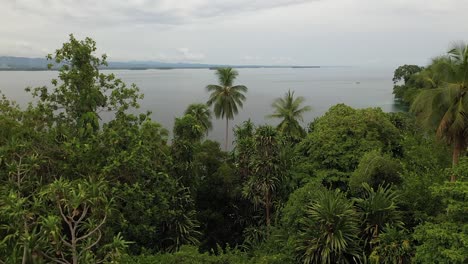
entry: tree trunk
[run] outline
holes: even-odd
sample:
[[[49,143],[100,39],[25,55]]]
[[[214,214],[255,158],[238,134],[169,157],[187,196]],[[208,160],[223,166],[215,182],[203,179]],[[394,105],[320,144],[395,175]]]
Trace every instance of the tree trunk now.
[[[266,191],[266,192],[265,211],[266,209],[266,223],[268,229],[270,225],[270,193],[268,188]]]
[[[459,140],[456,140],[454,144],[452,162],[453,160],[452,168],[453,168],[458,165],[459,161],[459,159],[462,149],[462,144],[459,143]],[[456,181],[456,177],[455,173],[452,173],[450,182],[454,182]]]
[[[74,237],[72,240],[72,263],[74,264],[78,264],[78,254],[77,249],[76,240]]]
[[[28,251],[27,242],[24,242],[23,249],[23,251],[22,264],[26,264],[27,263],[28,255]],[[27,230],[27,225],[25,221],[24,225],[25,231],[27,236],[29,236]]]
[[[228,126],[229,122],[228,124],[229,119],[226,116],[226,124],[225,139],[225,150],[227,153],[228,149]]]
[[[69,224],[71,235],[71,242],[70,240],[72,255],[72,264],[78,264],[78,260],[77,243],[77,237],[76,230],[73,229],[71,224]]]

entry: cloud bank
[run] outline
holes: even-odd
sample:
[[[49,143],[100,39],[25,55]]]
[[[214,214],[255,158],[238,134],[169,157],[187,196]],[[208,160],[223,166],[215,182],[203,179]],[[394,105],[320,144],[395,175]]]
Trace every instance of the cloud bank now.
[[[112,60],[152,60],[234,64],[360,65],[382,65],[393,66],[406,63],[425,64],[430,57],[443,53],[452,41],[468,40],[468,28],[465,23],[468,10],[468,1],[464,0],[292,0],[138,0],[0,0],[0,55],[9,55],[42,57],[58,48],[72,32],[79,38],[90,36],[98,42],[99,52],[106,52]]]

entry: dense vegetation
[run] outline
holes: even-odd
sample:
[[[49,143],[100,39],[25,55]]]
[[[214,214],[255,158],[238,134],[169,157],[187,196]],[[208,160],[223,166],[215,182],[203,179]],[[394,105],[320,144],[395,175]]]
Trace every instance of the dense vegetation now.
[[[219,85],[208,85],[207,104],[197,102],[187,107],[184,115],[176,118],[171,141],[167,130],[150,118],[150,113],[138,113],[138,102],[143,96],[135,85],[128,86],[114,76],[101,73],[98,68],[106,64],[106,56],[95,57],[96,44],[92,39],[78,40],[70,35],[70,40],[49,57],[52,65],[60,65],[58,80],[52,80],[52,86],[28,89],[36,99],[24,110],[4,96],[0,103],[0,263],[330,263],[467,263],[468,256],[468,160],[465,156],[468,122],[467,110],[468,46],[460,45],[425,68],[405,65],[396,70],[394,80],[396,97],[411,105],[411,113],[385,113],[378,108],[356,109],[341,104],[331,107],[326,114],[312,121],[305,130],[301,125],[302,114],[310,110],[303,98],[290,91],[274,102],[271,117],[280,121],[277,127],[246,121],[234,128],[234,150],[222,151],[218,143],[207,139],[212,123],[211,105],[216,117],[225,119],[226,123],[235,116],[248,96],[246,86],[233,84],[238,72],[232,69],[217,69]]]

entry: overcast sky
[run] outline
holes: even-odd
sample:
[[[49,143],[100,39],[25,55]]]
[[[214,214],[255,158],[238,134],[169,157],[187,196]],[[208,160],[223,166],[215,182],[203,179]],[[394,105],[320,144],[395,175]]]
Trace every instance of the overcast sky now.
[[[111,60],[154,60],[176,62],[243,64],[345,65],[394,66],[407,63],[426,64],[430,57],[443,53],[453,41],[468,40],[468,0],[0,0],[0,55],[42,57],[58,48],[72,32],[78,38],[89,36],[97,41],[99,52],[108,54]]]

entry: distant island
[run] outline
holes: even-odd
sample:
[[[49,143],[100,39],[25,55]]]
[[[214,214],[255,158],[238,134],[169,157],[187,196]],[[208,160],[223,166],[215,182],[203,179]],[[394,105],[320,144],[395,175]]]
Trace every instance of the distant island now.
[[[153,61],[139,61],[117,62],[113,62],[109,62],[107,67],[103,67],[104,69],[127,70],[163,69],[167,70],[172,69],[216,69],[225,67],[238,68],[320,68],[320,66],[305,66],[283,65],[276,66],[270,65],[229,65],[209,64],[187,63],[172,63]],[[8,56],[0,56],[0,71],[41,71],[48,70],[47,64],[51,63],[44,58],[32,58]],[[52,70],[56,70],[58,68],[53,66]]]

